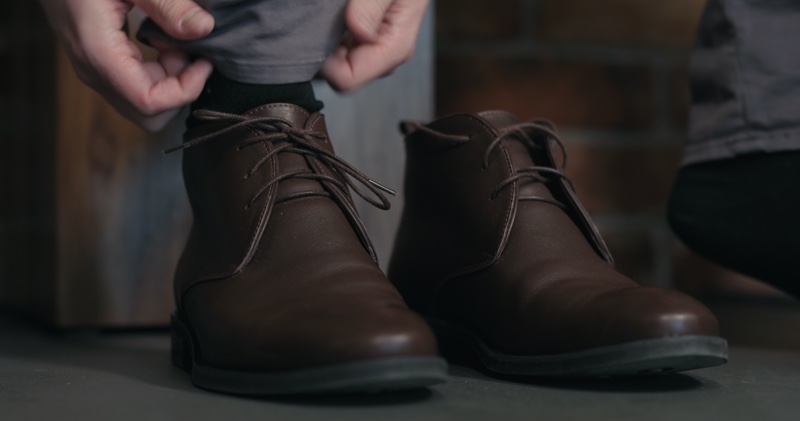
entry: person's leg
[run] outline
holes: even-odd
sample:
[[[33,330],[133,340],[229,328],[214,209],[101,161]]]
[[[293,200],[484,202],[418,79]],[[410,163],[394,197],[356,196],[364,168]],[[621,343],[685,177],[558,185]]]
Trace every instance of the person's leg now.
[[[217,27],[208,38],[188,44],[176,43],[194,53],[212,58],[219,71],[207,82],[206,91],[192,106],[195,110],[183,143],[183,173],[195,220],[174,278],[177,310],[173,318],[173,364],[191,371],[194,384],[213,390],[254,395],[347,392],[413,388],[443,381],[447,366],[436,354],[435,338],[423,320],[410,310],[377,265],[374,251],[348,191],[359,182],[377,205],[388,209],[386,198],[361,172],[335,156],[309,82],[332,47],[340,40],[343,0],[252,0],[216,2]],[[166,40],[150,26],[145,26],[141,36]]]
[[[691,165],[682,169],[675,182],[674,192],[670,202],[669,215],[670,224],[678,236],[692,249],[718,264],[770,283],[800,298],[800,284],[796,279],[800,271],[800,260],[793,256],[800,252],[800,167],[800,152],[777,152],[773,153],[750,154],[735,158]]]
[[[800,250],[800,225],[796,218],[800,205],[800,190],[796,185],[800,177],[800,122],[796,110],[800,102],[800,56],[785,53],[789,47],[800,40],[800,28],[796,24],[800,3],[789,0],[710,0],[704,13],[698,33],[691,68],[692,103],[689,138],[682,167],[678,173],[668,208],[669,221],[676,234],[693,250],[719,264],[766,281],[797,295],[800,291],[800,286],[792,282],[800,267],[793,255]]]

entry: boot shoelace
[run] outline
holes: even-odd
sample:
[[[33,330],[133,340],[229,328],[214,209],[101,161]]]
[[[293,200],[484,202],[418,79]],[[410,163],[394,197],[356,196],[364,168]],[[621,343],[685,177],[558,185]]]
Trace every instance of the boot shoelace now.
[[[230,124],[218,130],[166,150],[165,154],[193,147],[212,140],[222,135],[244,127],[255,129],[259,134],[254,138],[238,144],[237,151],[264,142],[271,142],[275,147],[260,158],[256,163],[244,176],[245,180],[253,175],[263,164],[278,154],[284,152],[299,154],[306,158],[311,164],[309,169],[288,172],[280,175],[263,184],[245,206],[247,210],[272,186],[284,180],[295,178],[317,180],[322,184],[328,184],[338,187],[327,189],[330,193],[314,192],[299,192],[280,199],[280,202],[296,198],[310,196],[322,196],[332,198],[344,211],[371,256],[377,260],[377,256],[367,234],[366,229],[349,200],[347,193],[349,187],[370,204],[384,210],[390,209],[390,204],[384,193],[395,195],[394,191],[372,180],[349,163],[332,153],[316,145],[315,142],[323,142],[328,139],[325,134],[308,130],[294,128],[284,120],[272,117],[246,116],[199,109],[193,113],[193,117],[200,120]],[[342,179],[321,173],[319,166],[325,167]],[[369,193],[360,188],[358,184],[366,188]]]
[[[249,127],[259,130],[259,136],[237,145],[237,151],[264,142],[272,142],[277,145],[257,161],[253,168],[244,175],[245,180],[251,177],[260,167],[274,156],[283,152],[294,153],[313,158],[341,177],[344,182],[330,176],[308,169],[289,172],[278,176],[261,186],[245,207],[250,208],[271,186],[284,180],[293,178],[310,179],[328,182],[338,187],[341,191],[346,192],[348,186],[370,204],[384,210],[390,209],[390,204],[384,193],[395,195],[395,191],[374,181],[343,159],[314,144],[315,141],[323,142],[328,139],[325,134],[308,130],[294,128],[284,120],[272,117],[256,117],[205,110],[198,110],[193,113],[193,117],[199,120],[229,123],[233,123],[218,130],[165,150],[166,154],[196,146],[243,127]],[[367,188],[374,198],[357,185],[359,184]],[[281,200],[285,201],[298,196],[289,196]],[[306,195],[312,193],[301,193],[298,195]]]
[[[513,175],[499,183],[495,189],[491,192],[490,199],[494,200],[501,191],[517,181],[528,179],[545,184],[553,181],[553,177],[565,180],[574,192],[574,184],[563,172],[567,163],[567,157],[565,145],[556,132],[555,125],[548,120],[535,120],[533,121],[520,123],[504,128],[498,136],[490,143],[485,152],[483,160],[482,169],[489,168],[491,154],[502,141],[512,137],[516,140],[523,142],[529,150],[546,148],[547,142],[554,141],[559,147],[562,157],[560,168],[556,168],[535,165],[516,169]],[[407,122],[408,130],[421,130],[451,141],[457,143],[469,141],[469,136],[442,133],[427,126],[415,123]],[[536,196],[520,196],[518,200],[545,202],[566,210],[566,206],[557,200]]]
[[[383,210],[390,209],[390,204],[384,193],[395,195],[394,191],[374,181],[343,159],[315,144],[315,142],[324,142],[328,139],[325,134],[308,130],[295,128],[285,121],[274,117],[246,116],[199,109],[193,113],[193,117],[199,120],[214,122],[229,123],[225,127],[166,150],[165,154],[190,148],[212,140],[222,135],[244,127],[255,129],[257,136],[239,144],[236,150],[241,150],[250,146],[268,142],[275,146],[258,160],[244,176],[245,179],[250,178],[265,163],[278,154],[283,152],[299,154],[307,159],[311,168],[289,172],[280,175],[263,184],[244,207],[248,209],[272,186],[284,180],[293,178],[317,180],[322,184],[328,184],[337,188],[328,188],[326,193],[316,192],[300,192],[284,197],[279,201],[283,201],[306,196],[322,196],[332,198],[341,208],[356,230],[357,234],[370,255],[377,261],[377,255],[366,230],[347,194],[349,187],[367,202]],[[339,176],[341,180],[322,173],[320,166]],[[368,192],[364,191],[358,184],[366,188]]]
[[[562,162],[558,169],[546,166],[534,165],[515,169],[515,174],[500,183],[491,193],[492,201],[504,189],[515,182],[526,179],[546,184],[556,179],[564,179],[574,192],[574,186],[571,180],[563,172],[567,164],[567,155],[565,145],[558,135],[554,124],[546,120],[534,120],[534,121],[519,123],[506,128],[489,144],[484,155],[483,168],[488,168],[491,154],[503,140],[512,138],[521,142],[530,150],[546,148],[551,141],[558,145],[561,152]],[[538,196],[520,196],[518,200],[545,202],[566,210],[566,205],[556,200]]]

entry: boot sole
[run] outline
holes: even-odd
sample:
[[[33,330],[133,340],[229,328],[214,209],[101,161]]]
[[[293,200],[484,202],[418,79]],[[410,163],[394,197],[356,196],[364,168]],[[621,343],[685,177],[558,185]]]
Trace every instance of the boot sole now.
[[[728,359],[728,342],[720,337],[704,336],[678,336],[644,340],[554,355],[526,356],[506,354],[491,348],[476,335],[461,327],[441,320],[426,318],[437,337],[442,354],[451,362],[459,362],[494,374],[551,378],[605,378],[664,374],[716,366],[726,363]]]
[[[276,372],[255,372],[228,370],[211,367],[198,362],[199,348],[187,324],[177,314],[171,316],[171,331],[172,343],[171,356],[173,365],[190,373],[193,384],[198,387],[219,392],[253,396],[364,393],[373,393],[415,389],[447,381],[447,364],[444,359],[437,357],[393,357],[299,370]]]

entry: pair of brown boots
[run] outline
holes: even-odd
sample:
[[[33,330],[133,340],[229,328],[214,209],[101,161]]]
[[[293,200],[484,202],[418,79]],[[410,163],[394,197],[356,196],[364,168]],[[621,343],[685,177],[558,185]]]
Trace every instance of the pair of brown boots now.
[[[288,104],[270,104],[240,115],[200,112],[195,116],[208,122],[186,133],[184,174],[195,222],[176,274],[175,291],[178,309],[173,316],[173,364],[190,371],[196,386],[224,392],[257,395],[370,391],[416,388],[446,380],[446,362],[438,356],[437,339],[445,357],[476,356],[483,369],[491,373],[554,377],[577,376],[618,376],[670,372],[717,365],[727,361],[726,341],[718,337],[717,320],[702,304],[677,292],[641,286],[615,271],[608,250],[575,195],[552,148],[560,142],[547,123],[522,123],[503,111],[451,116],[426,125],[403,124],[408,150],[404,210],[387,279],[377,265],[375,253],[348,191],[352,189],[377,206],[389,208],[382,188],[333,153],[322,116]]]

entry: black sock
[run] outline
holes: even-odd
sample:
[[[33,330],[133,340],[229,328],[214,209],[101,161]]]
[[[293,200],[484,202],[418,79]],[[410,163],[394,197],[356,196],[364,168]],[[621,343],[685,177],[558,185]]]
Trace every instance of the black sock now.
[[[800,298],[800,185],[800,152],[784,152],[747,155],[733,159],[691,165],[681,169],[677,177],[670,201],[668,213],[670,225],[678,236],[692,249],[710,260],[741,273],[763,280]]]
[[[191,112],[202,109],[235,114],[240,114],[258,106],[271,103],[288,103],[300,106],[310,112],[320,111],[323,107],[323,103],[315,98],[311,81],[296,83],[272,85],[262,85],[242,83],[229,79],[215,71],[209,78],[199,98],[191,104]],[[187,127],[192,127],[201,123],[190,116],[187,120]]]

